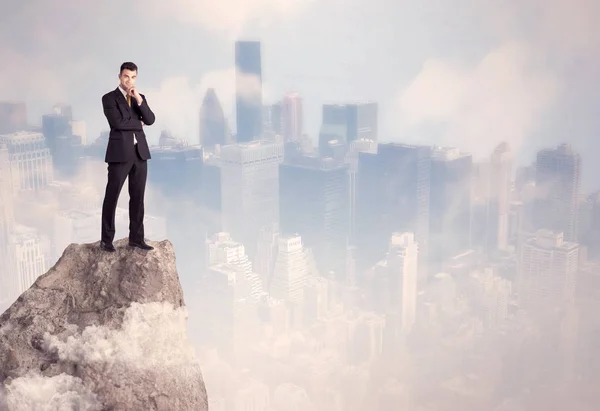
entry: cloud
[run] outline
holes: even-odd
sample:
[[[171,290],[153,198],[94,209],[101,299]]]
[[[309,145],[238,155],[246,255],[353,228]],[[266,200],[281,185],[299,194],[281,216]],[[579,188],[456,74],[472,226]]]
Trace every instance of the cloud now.
[[[488,156],[499,141],[507,141],[515,151],[538,142],[530,141],[547,121],[551,110],[558,108],[570,110],[560,98],[568,91],[567,86],[578,81],[574,76],[585,66],[587,70],[600,65],[600,3],[594,0],[509,0],[505,2],[474,2],[468,6],[479,23],[471,36],[483,42],[480,46],[488,52],[478,61],[467,65],[465,58],[459,62],[448,59],[431,58],[425,61],[421,70],[406,87],[399,90],[388,115],[390,128],[396,131],[397,138],[431,142],[444,145],[458,146],[478,156]]]
[[[0,54],[2,58],[7,64],[0,64],[0,95],[2,100],[7,100],[24,101],[36,99],[47,101],[64,101],[67,97],[66,78],[57,71],[51,69],[43,64],[43,59],[38,56],[34,56],[22,54],[11,48],[10,47],[0,48]],[[35,68],[33,74],[28,68],[33,66]]]
[[[520,25],[522,32],[531,42],[553,54],[566,58],[575,56],[586,59],[593,56],[598,57],[600,53],[600,32],[597,28],[600,24],[600,3],[596,0],[528,0],[524,2],[516,0],[511,0],[508,7],[503,2],[496,5],[498,11],[504,11],[505,20],[505,26],[510,29],[513,34]]]
[[[241,95],[251,100],[260,87],[256,79],[251,76],[244,76],[237,82],[234,68],[207,72],[195,85],[188,76],[174,76],[163,80],[158,88],[154,89],[143,90],[150,106],[156,115],[156,123],[152,126],[155,133],[167,128],[177,138],[185,138],[192,144],[197,143],[199,136],[199,112],[204,95],[208,88],[214,88],[230,125],[235,126],[235,103],[236,87],[239,86]],[[268,100],[270,95],[269,84],[262,83],[263,101]]]
[[[421,71],[408,86],[400,93],[393,106],[394,112],[398,114],[396,124],[401,136],[413,134],[418,136],[420,127],[441,126],[441,135],[437,136],[436,144],[456,146],[471,152],[476,156],[489,156],[493,148],[501,141],[507,141],[513,149],[519,149],[525,140],[537,127],[543,114],[554,104],[560,90],[560,84],[557,77],[537,62],[531,50],[519,43],[508,43],[486,54],[476,65],[472,66],[432,59],[426,61]]]
[[[10,410],[32,410],[47,411],[73,409],[84,411],[100,411],[102,407],[95,394],[88,388],[84,386],[81,379],[66,374],[62,374],[48,378],[31,373],[25,376],[13,380],[7,389],[7,393],[0,396],[0,405],[4,405]]]
[[[126,3],[109,0],[98,4],[90,1],[58,0],[51,4],[38,0],[22,3],[9,2],[2,13],[10,18],[3,19],[0,27],[0,55],[7,64],[0,65],[0,100],[14,100],[27,102],[30,123],[39,123],[39,117],[56,102],[66,102],[74,105],[76,117],[87,121],[91,140],[95,139],[101,129],[105,129],[106,123],[99,109],[99,97],[116,85],[116,77],[106,73],[124,60],[131,59],[151,66],[157,79],[173,75],[171,59],[179,55],[171,49],[166,57],[162,50],[175,44],[183,49],[192,45],[206,51],[214,43],[229,42],[243,31],[248,24],[269,24],[293,17],[314,0],[226,0],[218,2],[210,1],[175,0],[171,2],[134,0]],[[182,134],[197,133],[197,110],[182,109],[183,115],[173,114],[174,109],[165,110],[167,118],[177,118],[175,126]],[[193,99],[198,106],[202,98],[191,79],[189,85],[181,93],[179,100]],[[172,93],[165,89],[171,85],[181,85],[186,79],[172,78],[162,82],[156,90],[174,101]],[[193,70],[210,70],[216,64],[194,62],[194,58],[182,57],[181,67],[193,66]],[[107,29],[107,22],[121,28],[133,20],[135,34],[124,40],[124,33]],[[207,78],[233,78],[229,69],[221,73],[207,73]],[[219,50],[205,54],[212,60],[219,60]],[[176,124],[190,119],[191,123],[185,128]],[[220,86],[216,89],[219,96],[227,94]],[[196,40],[189,41],[190,27]],[[164,30],[166,35],[157,35],[156,30]],[[231,87],[223,81],[217,81],[225,87]],[[169,120],[167,124],[171,127],[173,122]]]
[[[102,369],[107,381],[123,381],[134,372],[154,373],[159,385],[167,385],[167,379],[180,378],[198,373],[195,351],[187,336],[186,326],[188,315],[186,307],[174,308],[170,303],[151,303],[143,304],[133,303],[125,312],[122,328],[115,330],[102,326],[88,326],[79,334],[76,325],[72,325],[72,334],[65,338],[58,338],[47,333],[44,337],[45,350],[56,353],[61,361],[68,361],[80,364],[84,367]],[[0,397],[0,406],[4,400],[10,409],[20,410],[33,409],[42,411],[74,409],[89,411],[99,411],[101,407],[96,396],[79,378],[64,374],[48,378],[32,372],[15,380],[5,387],[5,391]],[[155,333],[158,328],[161,332]]]
[[[170,2],[145,2],[140,6],[140,10],[145,11],[151,19],[164,19],[166,15],[186,24],[197,24],[207,29],[222,32],[226,32],[234,36],[241,34],[245,25],[259,19],[263,24],[287,17],[298,11],[314,0],[223,0],[219,1],[203,0],[175,0]]]
[[[115,0],[106,0],[100,3],[89,0],[55,0],[51,2],[40,0],[31,0],[26,2],[10,2],[2,7],[2,15],[9,17],[1,20],[0,31],[3,40],[0,44],[0,50],[4,41],[17,52],[40,55],[60,61],[70,56],[75,49],[79,55],[114,49],[126,49],[145,37],[143,32],[166,31],[161,36],[171,36],[174,27],[188,24],[215,34],[213,38],[198,38],[194,40],[199,44],[217,41],[224,37],[231,41],[231,35],[241,34],[247,26],[267,27],[271,24],[296,16],[316,0],[173,0],[169,2],[158,0],[135,0],[125,3]],[[108,23],[123,27],[123,31],[106,29]],[[132,32],[125,31],[126,24],[130,25]],[[24,32],[21,27],[28,27]]]
[[[482,21],[481,27],[485,34],[490,34],[500,42],[517,41],[527,44],[538,53],[545,55],[547,65],[563,75],[567,83],[575,80],[568,77],[581,68],[582,65],[598,67],[600,63],[600,30],[597,29],[600,24],[600,2],[593,0],[508,0],[501,2],[483,2],[475,6]]]
[[[153,303],[132,303],[125,313],[122,328],[114,330],[103,326],[88,326],[79,335],[75,326],[73,335],[65,339],[46,334],[43,339],[48,351],[57,353],[61,360],[89,364],[97,362],[106,363],[110,367],[122,363],[130,367],[134,367],[142,369],[154,369],[167,367],[180,368],[183,373],[191,364],[196,362],[195,352],[187,337],[186,328],[188,313],[186,307],[174,308],[170,303]],[[160,336],[152,331],[157,329],[161,329]]]
[[[240,95],[241,99],[245,100],[248,104],[257,105],[262,101],[261,96],[263,91],[263,87],[260,80],[257,76],[250,74],[244,73],[240,73],[236,78],[236,93]]]

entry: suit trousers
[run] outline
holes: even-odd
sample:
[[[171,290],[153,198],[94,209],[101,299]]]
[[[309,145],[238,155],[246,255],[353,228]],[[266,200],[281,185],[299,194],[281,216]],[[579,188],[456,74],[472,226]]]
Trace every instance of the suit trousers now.
[[[112,243],[115,235],[115,218],[118,199],[125,180],[129,178],[128,182],[129,200],[129,241],[136,242],[144,242],[144,199],[147,174],[147,161],[140,158],[137,145],[135,143],[135,154],[132,159],[126,162],[108,162],[108,179],[106,187],[102,210],[102,221],[101,240],[106,243]]]

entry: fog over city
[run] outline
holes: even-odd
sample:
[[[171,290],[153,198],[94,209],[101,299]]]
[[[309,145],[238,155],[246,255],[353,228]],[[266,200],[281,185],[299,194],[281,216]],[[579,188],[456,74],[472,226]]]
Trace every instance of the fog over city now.
[[[120,64],[130,60],[139,66],[137,85],[157,119],[144,129],[151,151],[145,200],[146,239],[173,242],[186,307],[178,310],[165,304],[135,304],[128,310],[122,330],[93,327],[66,342],[47,336],[43,344],[68,361],[104,361],[112,367],[165,368],[185,376],[195,356],[202,370],[211,411],[393,411],[489,411],[596,410],[598,402],[600,307],[600,162],[593,160],[599,153],[600,3],[592,0],[453,1],[331,0],[114,1],[36,0],[3,4],[0,10],[0,248],[0,289],[0,314],[56,263],[69,243],[94,243],[100,240],[100,215],[107,177],[106,150],[109,129],[100,97],[117,87]],[[98,401],[77,378],[66,375],[46,379],[34,373],[14,380],[0,399],[23,409],[98,409]],[[127,237],[129,195],[124,185],[118,204],[115,240]]]

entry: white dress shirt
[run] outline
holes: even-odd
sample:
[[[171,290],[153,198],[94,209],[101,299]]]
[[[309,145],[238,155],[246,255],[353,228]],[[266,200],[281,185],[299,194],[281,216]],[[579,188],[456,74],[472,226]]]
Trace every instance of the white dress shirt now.
[[[124,96],[126,100],[127,98],[127,93],[119,84],[119,89]],[[136,133],[133,133],[134,139],[134,144],[137,144],[137,140],[135,134]],[[131,97],[132,99],[134,98],[132,97]]]

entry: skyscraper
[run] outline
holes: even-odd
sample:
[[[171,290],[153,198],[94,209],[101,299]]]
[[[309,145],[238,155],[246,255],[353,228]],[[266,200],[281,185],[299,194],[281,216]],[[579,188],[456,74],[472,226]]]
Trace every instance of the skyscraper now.
[[[455,148],[446,148],[436,147],[433,153],[431,177],[430,204],[430,215],[429,252],[430,262],[438,264],[438,269],[442,269],[442,264],[452,257],[467,250],[470,246],[471,210],[472,168],[472,156],[461,152]]]
[[[346,153],[346,157],[345,161],[348,165],[349,188],[350,226],[350,235],[351,243],[353,238],[355,238],[356,224],[356,200],[357,180],[358,164],[359,154],[362,152],[366,152],[376,154],[377,152],[377,143],[374,141],[366,139],[361,139],[352,142],[348,145],[348,149]]]
[[[213,88],[209,88],[204,97],[199,116],[200,116],[199,127],[200,144],[206,149],[213,151],[216,145],[224,145],[232,143],[229,131],[222,107],[218,98]]]
[[[278,101],[270,105],[264,106],[263,111],[263,119],[264,131],[276,135],[282,135],[282,102]]]
[[[300,157],[292,161],[288,161],[280,166],[280,223],[282,235],[301,235],[305,245],[313,250],[318,268],[322,275],[328,276],[331,271],[335,272],[341,280],[345,273],[346,257],[350,225],[349,220],[349,195],[347,166],[340,165],[330,159],[324,160],[314,157]]]
[[[389,322],[386,327],[391,342],[398,342],[398,338],[401,334],[408,335],[416,320],[418,269],[418,256],[419,248],[413,233],[393,233],[390,238],[386,256],[368,271],[368,284],[366,288],[371,298],[372,307],[377,313],[387,316]]]
[[[15,270],[13,274],[16,276],[17,293],[14,297],[16,298],[30,287],[38,277],[44,274],[49,269],[49,259],[51,248],[50,240],[47,235],[43,234],[34,228],[20,225],[16,225],[11,240],[11,248],[15,253]]]
[[[15,256],[11,244],[11,235],[14,229],[14,208],[12,182],[8,150],[5,145],[0,144],[0,301],[9,301],[12,297],[16,298],[17,290],[15,272]]]
[[[0,142],[0,224],[2,228],[0,228],[0,237],[5,229],[12,232],[14,219],[13,186],[12,188],[13,181],[11,175],[11,167],[8,147]]]
[[[278,222],[279,218],[279,165],[283,160],[284,144],[263,140],[258,140],[253,142],[226,146],[221,149],[220,165],[221,179],[221,206],[224,231],[230,232],[234,241],[243,243],[250,257],[254,258],[261,229]]]
[[[275,298],[291,302],[297,304],[302,304],[304,297],[304,292],[310,276],[315,274],[311,272],[307,252],[303,244],[300,236],[292,236],[288,237],[283,237],[279,239],[278,253],[275,264],[272,284],[270,287],[270,295]]]
[[[367,268],[384,258],[389,240],[393,232],[413,232],[419,245],[419,253],[420,263],[428,254],[430,195],[431,147],[390,143],[379,145],[377,154],[359,153],[357,188],[357,204],[355,241],[359,255],[357,261],[362,268]],[[420,265],[423,269],[425,264]]]
[[[219,161],[213,157],[209,157],[203,166],[201,183],[200,184],[200,207],[202,214],[201,219],[205,222],[207,233],[212,234],[222,231],[222,219],[221,192],[222,188],[221,181],[221,171]]]
[[[348,125],[346,105],[336,104],[324,104],[322,107],[322,123],[319,136],[319,152],[322,156],[326,148],[327,144],[331,141],[337,140],[343,143],[347,143],[347,131]]]
[[[540,150],[537,155],[536,170],[536,188],[533,221],[536,229],[549,229],[554,231],[563,232],[566,241],[578,242],[579,228],[579,198],[581,182],[581,159],[579,154],[574,152],[568,144],[563,144],[558,147]]]
[[[262,137],[263,108],[262,103],[262,80],[261,57],[261,46],[259,41],[236,41],[235,46],[236,84],[236,110],[237,142],[248,142]]]
[[[298,141],[301,139],[303,131],[303,108],[302,106],[303,102],[301,96],[296,92],[290,92],[285,95],[281,104],[281,109],[282,133],[285,142],[294,141]]]
[[[485,327],[493,329],[503,325],[509,318],[511,311],[510,309],[512,304],[511,297],[513,290],[513,283],[509,280],[499,275],[495,274],[493,268],[485,268],[482,270],[475,270],[470,273],[468,278],[470,287],[467,292],[470,298],[474,301],[480,301],[474,311],[483,321]]]
[[[56,152],[59,144],[59,138],[68,138],[72,136],[72,129],[71,122],[72,118],[59,112],[60,113],[54,112],[53,113],[42,115],[42,131],[46,140],[46,144],[54,156]]]
[[[54,178],[53,168],[52,166],[53,160],[50,151],[47,146],[44,136],[40,133],[23,131],[6,135],[0,135],[0,145],[7,145],[12,178],[12,187],[15,192],[22,191],[36,191],[48,185]]]
[[[242,244],[233,240],[228,233],[216,233],[206,242],[207,250],[207,259],[209,267],[205,275],[200,278],[200,289],[199,308],[212,314],[201,319],[203,343],[207,343],[217,347],[220,354],[228,358],[242,351],[253,335],[252,329],[257,330],[256,301],[263,293],[259,277],[253,272],[251,263]]]
[[[347,140],[350,142],[361,139],[378,140],[378,104],[375,102],[361,102],[355,103],[347,104],[347,113],[348,129]]]
[[[173,197],[191,199],[197,201],[202,200],[199,181],[200,182],[202,178],[203,164],[203,148],[199,145],[187,145],[179,143],[175,146],[152,147],[153,167],[148,174],[148,181],[165,195],[169,197]]]
[[[374,102],[360,102],[362,103],[340,104],[324,104],[322,108],[322,124],[319,137],[319,152],[322,153],[329,141],[336,140],[348,144],[356,140],[365,139],[376,141],[378,140],[378,104]]]
[[[404,334],[409,333],[416,320],[418,252],[418,245],[415,241],[413,233],[394,233],[391,237],[388,256],[389,275],[393,276],[395,281],[391,281],[395,289],[391,292],[397,292],[400,312],[400,329]]]
[[[574,297],[576,282],[576,277],[579,265],[579,244],[565,241],[562,233],[549,230],[538,230],[535,236],[525,241],[519,254],[519,290],[520,306],[538,313],[549,313],[560,307],[561,308],[572,304]]]
[[[255,272],[259,275],[266,290],[269,288],[272,278],[275,262],[278,252],[279,233],[278,226],[275,222],[273,225],[263,227],[259,234],[259,239],[257,244],[257,248],[253,264]]]
[[[69,178],[75,175],[79,169],[81,156],[83,152],[82,143],[82,136],[73,134],[72,117],[72,110],[71,106],[63,104],[56,104],[53,108],[53,113],[42,116],[42,131],[45,138],[46,144],[50,151],[53,161],[53,166],[57,173],[60,177]]]
[[[489,172],[489,195],[487,211],[487,222],[486,226],[487,237],[486,241],[488,250],[497,249],[503,250],[508,246],[509,228],[510,198],[512,167],[512,154],[510,148],[506,142],[502,142],[492,153]]]

